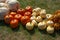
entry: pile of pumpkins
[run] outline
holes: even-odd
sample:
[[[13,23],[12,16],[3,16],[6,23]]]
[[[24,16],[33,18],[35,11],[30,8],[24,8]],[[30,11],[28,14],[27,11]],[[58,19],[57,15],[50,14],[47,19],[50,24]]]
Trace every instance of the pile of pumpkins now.
[[[16,0],[0,0],[0,20],[3,20],[4,15],[8,14],[10,11],[11,10],[12,11],[16,11],[19,7],[19,2]]]
[[[25,9],[21,8],[20,9],[20,5],[18,1],[16,0],[0,0],[0,20],[4,20],[6,24],[9,24],[11,28],[17,28],[19,23],[23,23],[21,24],[25,25],[26,29],[29,30],[33,30],[34,27],[37,27],[41,30],[45,30],[45,28],[47,32],[51,34],[54,33],[55,29],[58,30],[60,29],[60,10],[59,10],[53,14],[47,14],[45,9],[42,9],[39,7],[32,9],[32,7],[31,6],[27,6]],[[58,21],[58,22],[57,23],[57,21]]]
[[[32,10],[32,15],[30,19],[31,21],[26,24],[26,28],[29,30],[31,30],[35,27],[37,27],[41,30],[45,30],[45,28],[48,33],[53,33],[54,31],[54,27],[53,26],[54,22],[52,20],[48,20],[52,17],[52,14],[46,14],[46,10],[44,9],[42,9],[38,7]]]

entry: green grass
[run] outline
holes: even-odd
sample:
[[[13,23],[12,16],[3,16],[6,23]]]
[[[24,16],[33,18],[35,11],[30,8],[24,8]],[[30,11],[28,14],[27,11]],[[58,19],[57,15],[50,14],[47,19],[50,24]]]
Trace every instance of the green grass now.
[[[6,24],[2,21],[0,21],[0,40],[60,40],[60,32],[58,31],[53,34],[51,34],[51,35],[46,32],[46,30],[42,31],[37,28],[33,28],[35,29],[31,31],[29,31],[25,28],[26,27],[21,24],[19,24],[19,28],[13,30],[8,26],[10,25],[4,25]],[[43,8],[47,10],[47,13],[54,13],[55,11],[60,9],[60,0],[19,0],[20,2],[21,9],[22,8],[24,8],[29,5],[33,7],[34,8],[39,7]]]

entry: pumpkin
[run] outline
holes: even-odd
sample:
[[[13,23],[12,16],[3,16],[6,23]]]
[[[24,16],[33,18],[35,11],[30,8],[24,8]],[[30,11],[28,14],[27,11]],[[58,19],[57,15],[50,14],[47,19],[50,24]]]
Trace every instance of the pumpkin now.
[[[26,29],[31,30],[33,30],[34,26],[34,24],[30,23],[29,21],[26,25]]]
[[[42,18],[46,18],[46,10],[45,9],[41,9],[40,15]]]
[[[0,7],[0,20],[3,20],[5,15],[9,13],[9,9],[6,7]]]
[[[60,28],[60,24],[59,23],[55,23],[54,26],[55,30],[59,30]]]
[[[46,14],[46,18],[48,19],[52,17],[52,14]]]
[[[40,15],[41,8],[37,7],[38,8],[33,9],[33,16],[35,12],[36,16]]]
[[[34,20],[33,19],[31,23],[35,25],[33,26],[38,26],[38,23]]]
[[[48,26],[46,30],[49,34],[55,33],[54,32],[54,27],[50,26]]]
[[[36,16],[36,14],[38,13],[34,12],[33,11],[32,16]]]
[[[7,7],[8,9],[8,4],[4,3],[0,3],[0,7]]]
[[[6,0],[0,0],[0,3],[5,3]]]
[[[19,7],[19,2],[16,0],[7,0],[6,3],[8,4],[11,11],[17,11]]]
[[[38,7],[34,9],[33,8],[33,12],[40,12],[41,10],[42,9]]]
[[[50,20],[49,20],[46,22],[47,26],[49,25],[52,26],[54,25],[54,22]]]
[[[32,20],[36,20],[36,18],[37,17],[33,16],[29,19],[32,21]]]
[[[39,23],[38,24],[38,28],[42,30],[46,29],[46,23],[45,22],[41,22]]]
[[[41,22],[42,20],[41,16],[37,16],[36,19],[37,22]]]

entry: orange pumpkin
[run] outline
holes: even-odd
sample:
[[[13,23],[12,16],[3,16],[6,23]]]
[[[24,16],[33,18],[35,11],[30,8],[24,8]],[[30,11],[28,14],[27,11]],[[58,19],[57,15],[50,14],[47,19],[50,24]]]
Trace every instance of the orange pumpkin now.
[[[27,22],[30,22],[30,18],[27,16],[22,16],[21,21],[21,22],[24,26]]]

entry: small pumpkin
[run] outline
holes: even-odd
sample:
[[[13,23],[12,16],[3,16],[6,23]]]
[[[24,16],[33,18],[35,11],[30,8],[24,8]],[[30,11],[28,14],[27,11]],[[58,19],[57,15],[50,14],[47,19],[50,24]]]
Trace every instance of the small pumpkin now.
[[[46,30],[49,34],[50,34],[54,33],[54,27],[48,26]]]
[[[29,22],[26,24],[26,29],[31,30],[34,28],[34,24],[33,24]]]
[[[42,18],[46,18],[46,10],[45,9],[41,9],[40,15]]]
[[[42,30],[46,29],[46,23],[45,22],[41,22],[39,23],[38,24],[38,28]]]

